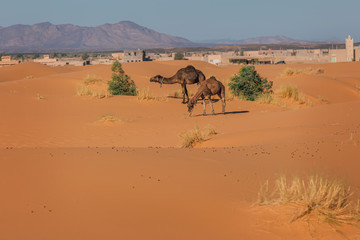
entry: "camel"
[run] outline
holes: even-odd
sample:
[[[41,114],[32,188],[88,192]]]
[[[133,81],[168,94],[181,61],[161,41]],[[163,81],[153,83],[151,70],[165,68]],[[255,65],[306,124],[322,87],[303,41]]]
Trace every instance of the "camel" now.
[[[197,91],[194,96],[190,99],[187,105],[189,113],[189,116],[191,116],[194,107],[197,102],[198,98],[201,97],[203,101],[203,114],[206,115],[206,108],[205,97],[208,97],[210,106],[212,111],[212,114],[215,114],[212,104],[212,101],[211,96],[216,95],[218,95],[220,99],[223,102],[222,107],[222,113],[225,114],[225,105],[226,107],[225,98],[225,87],[220,81],[216,80],[216,78],[212,76],[208,79],[200,83],[200,85]]]
[[[189,101],[188,90],[187,92],[186,84],[193,84],[197,83],[198,84],[204,81],[205,81],[205,75],[199,70],[195,69],[192,65],[188,65],[186,68],[182,68],[177,71],[176,74],[171,77],[167,78],[160,75],[153,76],[150,80],[150,82],[156,82],[160,83],[160,87],[162,87],[162,84],[181,84],[182,88],[183,98],[182,104],[186,103],[185,100],[185,94],[187,98],[187,102]]]

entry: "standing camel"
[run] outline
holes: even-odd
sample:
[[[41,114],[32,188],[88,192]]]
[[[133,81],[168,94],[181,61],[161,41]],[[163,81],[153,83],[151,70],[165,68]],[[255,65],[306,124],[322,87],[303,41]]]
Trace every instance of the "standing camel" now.
[[[156,82],[160,83],[160,87],[164,84],[181,84],[182,88],[183,98],[183,102],[181,103],[185,103],[185,94],[187,98],[187,102],[189,101],[188,90],[187,92],[186,84],[193,84],[197,83],[198,84],[204,81],[205,81],[205,76],[201,71],[196,69],[191,65],[190,65],[185,68],[182,68],[176,72],[176,74],[171,77],[167,78],[160,75],[153,76],[150,80],[150,82]]]
[[[197,91],[194,96],[190,99],[187,105],[190,117],[191,115],[194,107],[197,102],[198,98],[201,97],[203,101],[203,114],[206,115],[206,108],[205,97],[208,97],[210,106],[212,111],[212,114],[215,114],[212,103],[211,95],[218,95],[223,104],[222,105],[222,113],[225,114],[225,105],[226,107],[225,98],[225,87],[220,81],[216,80],[216,78],[212,76],[208,79],[200,83],[200,85]]]

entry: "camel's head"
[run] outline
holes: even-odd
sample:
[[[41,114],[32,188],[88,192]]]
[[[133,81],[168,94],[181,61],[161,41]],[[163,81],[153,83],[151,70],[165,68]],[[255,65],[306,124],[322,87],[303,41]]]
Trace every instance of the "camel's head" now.
[[[157,75],[155,76],[150,78],[150,82],[156,82],[160,83],[162,81],[163,77],[161,75]]]
[[[189,114],[189,116],[191,116],[193,109],[195,105],[196,104],[191,101],[189,101],[187,105]]]

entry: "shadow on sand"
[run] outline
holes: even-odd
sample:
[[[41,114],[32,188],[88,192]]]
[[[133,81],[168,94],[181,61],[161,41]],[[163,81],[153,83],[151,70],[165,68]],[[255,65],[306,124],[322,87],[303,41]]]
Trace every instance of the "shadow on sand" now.
[[[221,113],[210,114],[212,113],[204,115],[202,114],[192,115],[192,117],[207,116],[213,116],[222,115],[237,114],[249,113],[249,111],[233,111],[229,112],[225,112],[224,114],[220,112]]]

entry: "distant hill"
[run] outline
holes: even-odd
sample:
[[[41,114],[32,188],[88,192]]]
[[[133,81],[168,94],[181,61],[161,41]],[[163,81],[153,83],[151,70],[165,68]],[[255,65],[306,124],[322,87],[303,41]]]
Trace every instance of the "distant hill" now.
[[[221,40],[210,42],[219,45],[247,45],[262,44],[269,45],[267,44],[284,45],[308,45],[319,44],[323,44],[332,43],[330,42],[323,42],[307,41],[297,40],[281,35],[277,35],[279,36],[270,36],[251,38],[246,39],[242,40]],[[336,43],[340,43],[338,42],[333,42]]]
[[[0,51],[13,52],[19,51],[24,52],[65,51],[92,51],[97,50],[105,51],[142,48],[164,48],[188,46],[192,46],[196,44],[186,39],[165,34],[162,34],[129,21],[123,21],[115,24],[106,24],[95,27],[83,27],[70,24],[54,25],[48,22],[31,25],[16,25],[0,28]]]

